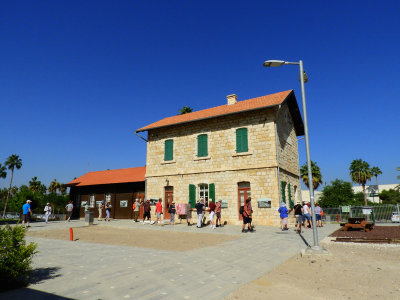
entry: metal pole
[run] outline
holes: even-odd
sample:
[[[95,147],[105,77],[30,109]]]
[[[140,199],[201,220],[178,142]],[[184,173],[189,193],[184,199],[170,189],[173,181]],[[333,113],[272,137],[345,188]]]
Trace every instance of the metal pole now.
[[[316,225],[315,207],[314,200],[313,179],[312,175],[311,162],[309,145],[308,124],[307,119],[306,102],[304,82],[304,77],[303,62],[301,59],[299,62],[300,72],[302,100],[302,104],[304,119],[305,135],[306,153],[308,169],[309,187],[310,198],[311,206],[312,219],[313,229],[313,234],[314,244],[313,249],[320,249],[318,242],[318,235]]]

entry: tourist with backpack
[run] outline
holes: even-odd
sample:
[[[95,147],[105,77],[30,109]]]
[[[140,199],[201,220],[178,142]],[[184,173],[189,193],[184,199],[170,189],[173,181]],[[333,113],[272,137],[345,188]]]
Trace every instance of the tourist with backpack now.
[[[243,219],[242,233],[246,232],[245,229],[247,223],[248,231],[253,232],[254,230],[252,227],[251,223],[252,221],[252,211],[253,213],[251,206],[251,197],[248,197],[246,200],[242,210],[244,210],[243,211],[242,215]]]

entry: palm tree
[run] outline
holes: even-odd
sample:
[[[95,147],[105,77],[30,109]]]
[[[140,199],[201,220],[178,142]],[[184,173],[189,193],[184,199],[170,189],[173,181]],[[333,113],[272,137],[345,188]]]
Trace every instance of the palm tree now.
[[[312,180],[313,184],[313,189],[317,189],[322,182],[323,184],[321,171],[320,169],[316,162],[311,161]],[[306,186],[309,187],[308,167],[307,163],[306,163],[301,167],[300,172],[300,176]]]
[[[60,182],[59,188],[58,188],[61,194],[61,195],[65,196],[66,195],[67,187],[65,184],[61,184]]]
[[[379,188],[377,176],[382,174],[382,171],[378,168],[380,167],[375,166],[371,168],[371,172],[372,176],[374,176],[376,179],[377,192],[379,195]]]
[[[187,106],[183,106],[183,108],[179,110],[179,115],[186,114],[186,113],[190,113],[194,110],[193,109]]]
[[[29,180],[29,189],[35,192],[39,191],[41,185],[41,181],[38,181],[36,176],[32,178],[30,182]]]
[[[366,194],[365,185],[367,181],[371,180],[372,176],[371,170],[369,164],[361,159],[357,159],[352,161],[349,169],[352,182],[357,183],[362,185],[363,191],[364,201],[365,207],[367,204],[367,198]]]
[[[10,181],[9,190],[5,203],[3,215],[4,218],[6,212],[8,199],[10,195],[12,184],[13,178],[13,174],[15,169],[20,169],[22,166],[22,159],[20,159],[18,155],[14,154],[7,158],[5,165],[10,171],[11,169],[11,177]]]
[[[56,179],[54,179],[50,184],[48,189],[49,193],[57,193],[58,188],[59,190],[60,185],[59,181],[58,183]]]
[[[0,163],[0,178],[1,178],[5,179],[7,175],[6,168],[6,166],[2,166]]]

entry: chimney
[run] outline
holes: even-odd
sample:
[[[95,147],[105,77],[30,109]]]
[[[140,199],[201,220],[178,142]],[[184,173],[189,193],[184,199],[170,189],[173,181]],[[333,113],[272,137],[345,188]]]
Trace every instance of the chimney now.
[[[232,105],[236,103],[237,103],[237,95],[235,94],[230,94],[232,95],[227,95],[227,105]]]

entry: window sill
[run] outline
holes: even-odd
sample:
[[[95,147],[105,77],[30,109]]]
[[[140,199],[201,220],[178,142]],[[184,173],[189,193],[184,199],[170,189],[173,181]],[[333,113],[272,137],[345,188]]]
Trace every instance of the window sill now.
[[[195,156],[197,157],[194,157],[193,161],[194,159],[194,161],[207,160],[211,159],[211,156],[199,157]]]
[[[176,160],[173,160],[169,161],[165,161],[161,162],[161,165],[169,164],[173,164],[176,163]]]
[[[251,151],[247,151],[249,152],[241,152],[232,154],[232,158],[233,157],[248,156],[253,154],[253,152]]]

